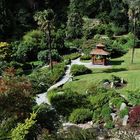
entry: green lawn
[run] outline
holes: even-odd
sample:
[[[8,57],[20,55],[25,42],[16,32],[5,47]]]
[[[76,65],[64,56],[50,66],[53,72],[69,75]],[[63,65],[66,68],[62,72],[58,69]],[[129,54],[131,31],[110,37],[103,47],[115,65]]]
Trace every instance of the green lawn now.
[[[122,57],[115,59],[112,60],[112,68],[108,69],[93,69],[93,73],[91,74],[83,75],[75,77],[74,76],[74,81],[70,82],[65,84],[63,88],[70,88],[75,91],[77,91],[81,93],[86,91],[88,88],[97,83],[103,79],[110,78],[112,74],[120,77],[122,77],[128,82],[127,86],[122,89],[118,89],[124,94],[125,94],[127,90],[134,90],[140,88],[140,49],[136,49],[135,53],[134,64],[130,64],[131,60],[131,51],[130,51],[125,55]]]

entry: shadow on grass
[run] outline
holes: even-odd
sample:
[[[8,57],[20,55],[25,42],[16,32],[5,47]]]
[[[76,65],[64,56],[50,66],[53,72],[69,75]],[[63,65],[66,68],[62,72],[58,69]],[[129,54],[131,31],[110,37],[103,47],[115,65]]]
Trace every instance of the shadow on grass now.
[[[111,60],[110,63],[112,65],[120,65],[125,61],[123,60]]]
[[[113,69],[107,69],[102,71],[105,73],[111,73],[116,72],[127,71],[127,69],[125,68],[111,68]]]

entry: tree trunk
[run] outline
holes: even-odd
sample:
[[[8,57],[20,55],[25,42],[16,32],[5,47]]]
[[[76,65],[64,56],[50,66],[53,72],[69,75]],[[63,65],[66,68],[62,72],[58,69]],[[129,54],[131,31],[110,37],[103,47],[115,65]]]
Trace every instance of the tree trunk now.
[[[133,64],[134,60],[135,47],[136,43],[136,18],[134,14],[133,28],[134,38],[134,42],[132,50],[132,55],[131,64]]]
[[[51,46],[51,35],[50,22],[48,22],[48,37],[49,51],[49,61],[50,69],[52,72],[53,68],[52,59]]]

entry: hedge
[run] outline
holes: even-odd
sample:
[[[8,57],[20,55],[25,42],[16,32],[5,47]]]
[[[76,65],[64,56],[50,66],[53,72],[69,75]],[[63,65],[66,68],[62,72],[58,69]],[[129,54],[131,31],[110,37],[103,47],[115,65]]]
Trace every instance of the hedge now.
[[[84,74],[89,74],[93,72],[88,68],[83,65],[78,65],[74,64],[73,66],[72,64],[71,70],[71,74],[74,76],[76,76]]]

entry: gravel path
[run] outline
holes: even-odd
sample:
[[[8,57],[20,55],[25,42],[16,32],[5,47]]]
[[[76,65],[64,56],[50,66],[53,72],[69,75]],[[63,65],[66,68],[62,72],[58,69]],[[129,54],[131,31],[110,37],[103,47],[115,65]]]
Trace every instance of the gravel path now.
[[[37,96],[36,101],[39,106],[41,103],[46,103],[50,104],[49,103],[47,96],[47,93],[49,91],[55,88],[57,88],[63,85],[71,79],[71,77],[70,70],[72,65],[75,64],[80,65],[84,65],[89,68],[109,68],[112,66],[108,65],[110,66],[97,65],[93,65],[92,62],[86,63],[80,61],[80,58],[78,58],[76,59],[71,61],[71,65],[67,65],[68,68],[67,69],[65,73],[65,74],[62,79],[55,84],[50,87],[47,91],[47,92],[43,93],[38,95]]]
[[[47,93],[49,91],[55,88],[59,87],[63,85],[68,81],[70,80],[71,76],[70,71],[71,65],[67,65],[68,68],[67,69],[65,73],[65,74],[62,79],[55,84],[50,87],[47,91],[47,92],[43,93],[42,94],[38,94],[36,100],[37,104],[40,105],[41,103],[45,103],[50,104],[47,97]]]
[[[111,68],[113,66],[109,65],[106,66],[102,65],[93,65],[92,62],[87,62],[89,63],[83,62],[82,61],[81,63],[80,58],[76,58],[78,59],[72,60],[72,65],[75,64],[80,65],[84,65],[88,68]]]

